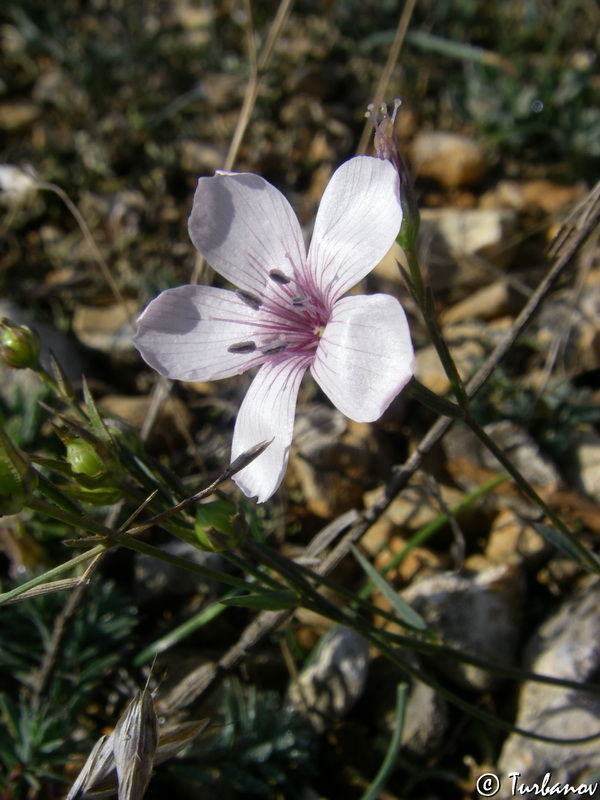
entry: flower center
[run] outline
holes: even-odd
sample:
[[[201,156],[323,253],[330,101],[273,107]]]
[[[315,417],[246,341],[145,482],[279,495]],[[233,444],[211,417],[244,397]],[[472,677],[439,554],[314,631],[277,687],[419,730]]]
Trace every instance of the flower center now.
[[[263,363],[265,360],[292,356],[312,360],[329,318],[329,309],[314,287],[304,284],[296,277],[290,277],[285,270],[274,269],[269,272],[269,280],[261,297],[244,290],[237,290],[236,294],[244,303],[257,312],[254,324],[256,330],[249,339],[229,346],[229,352],[238,353],[253,353],[256,358],[256,363]]]

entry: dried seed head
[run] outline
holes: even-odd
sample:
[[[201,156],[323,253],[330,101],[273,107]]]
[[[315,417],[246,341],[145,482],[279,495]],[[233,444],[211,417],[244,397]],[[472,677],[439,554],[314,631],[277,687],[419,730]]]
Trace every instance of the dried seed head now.
[[[114,755],[119,787],[119,800],[141,800],[149,783],[158,742],[158,721],[151,693],[145,689],[135,697],[119,720],[114,731]]]
[[[75,800],[86,795],[96,789],[107,780],[115,768],[115,763],[113,750],[114,740],[114,733],[103,736],[97,741],[71,789],[68,794],[66,800]]]

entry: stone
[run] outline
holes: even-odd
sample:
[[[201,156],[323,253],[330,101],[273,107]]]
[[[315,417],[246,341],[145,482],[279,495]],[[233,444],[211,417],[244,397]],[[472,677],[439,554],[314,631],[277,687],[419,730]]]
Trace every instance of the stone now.
[[[434,492],[426,477],[420,475],[397,497],[392,501],[380,519],[391,522],[396,531],[413,532],[430,523],[443,513],[443,509],[435,495],[437,491],[445,508],[451,508],[459,503],[463,498],[463,492],[441,484],[437,484]],[[367,509],[380,497],[380,490],[374,490],[365,494],[364,501]],[[367,547],[369,541],[367,535]]]
[[[595,683],[600,668],[600,581],[597,577],[586,577],[572,596],[568,597],[537,629],[525,647],[524,668],[539,674],[575,681],[584,685],[588,681]],[[528,681],[520,689],[515,725],[536,734],[560,739],[579,738],[600,733],[600,697],[595,694]],[[519,772],[522,784],[540,782],[549,771],[554,785],[558,782],[576,785],[586,782],[597,782],[600,768],[600,750],[597,739],[591,742],[562,745],[537,741],[512,732],[504,744],[498,764],[499,773]],[[499,800],[513,796],[503,789]]]
[[[530,328],[531,332],[535,334],[538,346],[552,352],[559,345],[559,352],[563,363],[568,365],[568,376],[599,369],[600,365],[600,330],[598,324],[600,313],[600,270],[592,270],[587,277],[582,289],[566,289],[556,293],[543,305]]]
[[[292,454],[290,459],[291,471],[302,492],[304,501],[311,512],[321,517],[330,518],[356,506],[360,501],[365,485],[371,477],[375,463],[374,447],[369,425],[350,422],[338,411],[323,404],[311,403],[299,414],[296,420]]]
[[[535,567],[548,557],[553,551],[552,546],[537,532],[533,526],[512,509],[504,508],[498,514],[492,523],[485,550],[485,555],[492,563],[507,564],[526,567]]]
[[[460,209],[445,207],[434,209],[422,209],[421,214],[421,238],[430,240],[435,255],[428,268],[434,288],[441,288],[442,278],[436,274],[443,268],[444,260],[457,263],[466,255],[480,264],[470,266],[474,279],[477,275],[480,285],[489,282],[490,272],[489,265],[506,270],[512,261],[514,250],[507,246],[507,242],[517,229],[517,213],[510,209]],[[451,274],[452,283],[465,283],[465,276],[460,275],[461,281]]]
[[[102,307],[80,305],[75,309],[73,321],[73,329],[80,342],[90,348],[114,357],[122,358],[135,359],[137,352],[133,346],[134,323],[129,311],[121,305],[114,305]]]
[[[515,295],[506,281],[502,279],[494,282],[487,286],[473,292],[463,299],[451,305],[440,314],[439,318],[441,325],[478,319],[483,320],[489,320],[508,315],[513,315],[517,308]]]
[[[543,454],[535,441],[524,428],[509,420],[503,420],[484,426],[486,432],[511,460],[514,465],[533,486],[549,491],[557,489],[560,484],[560,476],[556,467],[550,459]],[[463,425],[452,428],[443,440],[451,471],[464,486],[470,485],[476,467],[489,471],[500,472],[504,469],[501,465],[474,433]],[[469,465],[462,473],[469,476],[466,481],[461,480],[461,471],[463,465]]]
[[[194,176],[194,180],[200,175],[205,175],[210,174],[222,168],[226,160],[227,153],[221,148],[215,145],[201,141],[185,139],[181,143],[181,154],[180,159],[182,169]]]
[[[544,179],[520,182],[508,180],[500,181],[490,192],[486,192],[481,199],[480,205],[485,208],[496,207],[512,208],[520,213],[527,211],[540,211],[546,214],[554,215],[563,213],[569,208],[584,197],[586,191],[584,185],[566,186]]]
[[[449,573],[426,576],[401,592],[401,596],[428,624],[439,636],[443,644],[501,666],[511,666],[514,662],[520,634],[520,623],[525,589],[523,576],[520,570],[508,565],[498,565],[477,573],[465,574]],[[487,691],[497,686],[501,679],[494,673],[458,660],[436,657],[427,660],[429,665],[463,688],[479,691]]]
[[[498,320],[494,325],[481,322],[462,322],[444,325],[442,334],[463,381],[467,382],[472,377],[499,340],[503,337],[506,326],[511,321]],[[436,394],[445,395],[450,391],[450,383],[433,344],[417,349],[416,360],[415,377]]]
[[[85,111],[90,103],[85,91],[75,85],[70,75],[61,68],[55,67],[43,71],[37,79],[32,90],[32,96],[36,103],[51,106],[62,112],[76,113]]]
[[[416,136],[410,148],[410,157],[413,168],[418,177],[432,179],[449,189],[476,184],[485,176],[488,168],[488,162],[482,147],[470,137],[452,132],[435,131],[421,133]]]
[[[27,101],[0,102],[0,130],[10,132],[16,131],[20,128],[24,128],[28,126],[40,116],[40,108],[34,103]]]
[[[362,695],[367,679],[369,664],[369,647],[366,641],[353,630],[340,626],[331,629],[321,640],[311,663],[303,669],[295,680],[290,683],[287,694],[288,703],[307,718],[317,733],[322,733],[334,723],[344,717]]]
[[[591,428],[583,431],[579,431],[576,435],[573,452],[574,467],[571,471],[576,487],[600,504],[600,436]]]
[[[425,758],[438,752],[445,738],[449,723],[448,706],[447,701],[424,682],[412,676],[396,664],[380,656],[372,661],[369,678],[361,704],[379,733],[388,740],[394,733],[397,721],[395,705],[396,687],[401,683],[408,683],[409,691],[405,708],[404,725],[402,735],[402,754],[408,757]],[[397,656],[415,669],[422,669],[418,656],[414,652],[401,648],[395,651]]]
[[[170,451],[188,441],[192,427],[192,416],[186,404],[176,397],[168,396],[163,404],[147,440],[147,446],[150,451]],[[98,405],[101,410],[122,418],[131,423],[138,430],[142,429],[152,401],[150,397],[146,396],[106,395],[98,401]]]

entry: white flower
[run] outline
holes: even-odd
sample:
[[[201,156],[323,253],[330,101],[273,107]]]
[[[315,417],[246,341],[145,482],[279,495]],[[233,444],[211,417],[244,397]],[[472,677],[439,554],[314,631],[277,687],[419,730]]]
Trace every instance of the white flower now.
[[[203,381],[227,377],[260,366],[240,409],[233,438],[232,460],[261,441],[272,441],[268,448],[233,478],[245,494],[263,502],[275,492],[284,477],[292,437],[297,393],[306,369],[340,411],[356,421],[367,422],[377,420],[414,373],[414,355],[405,313],[397,300],[390,295],[341,296],[370,272],[392,245],[402,222],[397,173],[390,162],[362,155],[346,162],[336,171],[326,189],[317,215],[311,244],[307,255],[298,220],[284,196],[264,179],[249,173],[221,173],[199,180],[189,224],[190,238],[214,269],[239,289],[233,290],[191,285],[168,290],[151,302],[139,319],[136,345],[146,362],[161,374],[178,380]]]

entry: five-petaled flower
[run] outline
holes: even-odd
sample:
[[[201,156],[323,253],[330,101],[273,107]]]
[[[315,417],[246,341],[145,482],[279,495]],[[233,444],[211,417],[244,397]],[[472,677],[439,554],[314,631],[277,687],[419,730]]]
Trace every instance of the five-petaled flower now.
[[[193,243],[218,273],[237,287],[236,291],[192,284],[168,290],[150,303],[139,319],[136,345],[146,362],[164,376],[185,381],[207,381],[236,375],[252,367],[259,367],[239,411],[233,436],[232,460],[258,442],[272,441],[263,453],[234,477],[242,491],[264,503],[276,490],[284,477],[292,437],[296,402],[300,382],[307,369],[337,408],[353,420],[366,423],[378,419],[413,374],[414,357],[406,316],[398,300],[388,294],[341,296],[366,276],[388,251],[399,230],[402,218],[396,169],[388,161],[361,155],[344,163],[333,175],[320,202],[308,255],[298,221],[286,198],[268,182],[255,174],[222,172],[199,179],[188,227]]]

